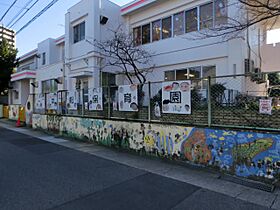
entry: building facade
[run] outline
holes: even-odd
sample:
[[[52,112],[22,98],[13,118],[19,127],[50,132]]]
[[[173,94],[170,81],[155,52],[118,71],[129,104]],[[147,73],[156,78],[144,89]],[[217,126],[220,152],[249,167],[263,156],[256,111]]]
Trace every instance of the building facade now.
[[[4,39],[6,39],[10,45],[14,47],[16,46],[16,42],[15,33],[13,30],[7,28],[2,25],[0,25],[0,42]]]
[[[147,80],[152,82],[197,79],[193,81],[193,86],[200,90],[205,96],[208,84],[203,78],[212,77],[211,84],[220,83],[237,93],[253,93],[257,95],[268,88],[268,84],[260,79],[254,80],[250,77],[233,77],[237,75],[265,71],[279,71],[279,59],[274,58],[280,51],[280,40],[272,39],[269,33],[276,32],[259,25],[253,27],[230,39],[223,39],[219,36],[202,37],[203,33],[227,23],[230,19],[243,17],[237,6],[238,0],[214,0],[210,1],[202,0],[195,1],[175,0],[136,0],[122,7],[116,5],[108,0],[93,1],[89,0],[83,0],[70,8],[65,16],[65,35],[56,39],[47,39],[38,44],[38,48],[20,58],[20,65],[16,73],[11,76],[15,88],[11,91],[10,104],[26,104],[28,94],[42,94],[64,90],[72,91],[78,89],[84,89],[86,95],[89,88],[111,85],[119,85],[127,83],[126,78],[119,74],[119,69],[113,66],[107,66],[103,65],[110,59],[103,56],[95,43],[110,39],[112,32],[122,25],[128,33],[133,33],[135,45],[152,52],[151,57],[154,68],[147,76]],[[231,79],[222,77],[226,75],[232,75]],[[247,62],[254,64],[248,67]],[[273,29],[277,31],[277,23]]]

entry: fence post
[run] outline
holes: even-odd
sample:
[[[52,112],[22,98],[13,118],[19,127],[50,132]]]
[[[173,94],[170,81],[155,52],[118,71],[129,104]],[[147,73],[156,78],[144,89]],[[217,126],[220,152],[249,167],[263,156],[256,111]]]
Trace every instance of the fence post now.
[[[110,108],[111,110],[111,97],[110,90],[110,86],[108,86],[108,97],[107,95],[108,99],[107,97],[108,107],[108,119],[110,119],[111,112]]]
[[[208,99],[208,127],[211,127],[212,119],[212,114],[211,99],[211,78],[209,75],[207,82],[208,80],[208,89],[207,93]]]
[[[84,116],[84,89],[82,89],[82,116]]]
[[[151,83],[149,80],[148,85],[148,97],[149,101],[148,106],[148,120],[150,123],[151,119]]]
[[[47,114],[47,93],[44,94],[45,98],[45,114]]]

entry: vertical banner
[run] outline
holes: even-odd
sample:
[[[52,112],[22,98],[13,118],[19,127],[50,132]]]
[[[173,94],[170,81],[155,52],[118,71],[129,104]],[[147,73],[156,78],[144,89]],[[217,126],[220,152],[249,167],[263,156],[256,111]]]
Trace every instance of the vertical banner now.
[[[191,114],[191,81],[187,80],[183,81],[176,81],[164,82],[162,85],[162,109],[163,113],[184,114]]]
[[[102,88],[92,88],[90,89],[89,90],[89,94],[88,92],[89,96],[88,98],[89,110],[92,111],[103,110],[103,93]]]
[[[272,113],[272,99],[260,99],[259,102],[259,110],[260,114],[266,114],[271,115]]]
[[[138,96],[137,92],[138,88],[137,89],[137,84],[133,84],[131,85],[127,85],[119,86],[118,89],[118,101],[119,111],[126,111],[137,112],[138,110]]]
[[[67,103],[66,103],[68,111],[69,110],[77,110],[78,104],[78,92],[76,91],[71,91],[67,92],[67,97],[66,99]]]
[[[57,100],[58,96],[57,98],[57,93],[49,93],[47,96],[47,109],[53,110],[57,110],[58,106]]]
[[[41,109],[45,109],[45,95],[43,94],[37,94],[35,97],[35,108],[39,110]]]

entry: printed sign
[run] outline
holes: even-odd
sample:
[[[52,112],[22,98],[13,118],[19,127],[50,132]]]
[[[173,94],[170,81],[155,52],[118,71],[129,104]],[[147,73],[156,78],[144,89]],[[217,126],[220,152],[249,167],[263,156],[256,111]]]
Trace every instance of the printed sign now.
[[[67,103],[66,105],[68,110],[77,110],[78,100],[78,92],[76,91],[70,91],[68,92],[67,93]]]
[[[53,110],[57,110],[58,105],[57,102],[57,93],[51,93],[47,94],[47,109]]]
[[[118,91],[118,101],[119,111],[128,111],[137,112],[138,110],[138,102],[137,85],[135,84],[131,84],[133,85],[127,85],[119,86]]]
[[[89,94],[88,92],[89,96],[88,98],[89,110],[93,111],[92,110],[96,111],[97,110],[103,110],[103,105],[102,88],[92,88],[94,89],[89,89]]]
[[[259,102],[259,110],[260,114],[267,114],[271,115],[272,113],[271,114],[272,110],[272,100],[270,99],[260,99]]]
[[[37,94],[35,97],[35,108],[38,109],[45,109],[45,95],[43,94]]]
[[[185,114],[191,114],[191,81],[172,81],[168,82],[164,82],[162,85],[162,109],[163,113]]]

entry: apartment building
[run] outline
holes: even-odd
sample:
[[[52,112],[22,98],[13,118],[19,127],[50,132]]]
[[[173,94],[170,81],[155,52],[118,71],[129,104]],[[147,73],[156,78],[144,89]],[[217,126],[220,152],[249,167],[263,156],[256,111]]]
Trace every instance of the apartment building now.
[[[7,28],[2,25],[0,25],[0,42],[4,39],[6,39],[10,45],[14,47],[16,46],[16,42],[15,33],[13,30]]]

